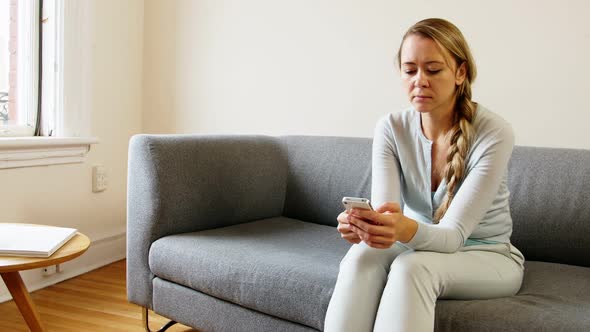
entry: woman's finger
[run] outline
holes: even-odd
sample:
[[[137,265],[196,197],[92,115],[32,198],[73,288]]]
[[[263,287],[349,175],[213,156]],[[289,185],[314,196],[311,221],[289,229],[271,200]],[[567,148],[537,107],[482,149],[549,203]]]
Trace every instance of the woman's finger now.
[[[366,220],[368,220],[372,222],[377,222],[377,219],[381,214],[375,211],[363,209],[352,209],[349,214],[354,218],[354,217]]]
[[[341,237],[347,239],[351,239],[358,238],[359,240],[361,239],[359,235],[353,232],[350,232],[346,233],[341,233]]]
[[[402,212],[400,204],[396,202],[387,202],[383,204],[376,209],[376,212],[382,213],[389,212]]]
[[[387,244],[391,245],[394,241],[395,242],[391,237],[377,236],[372,235],[368,235],[361,239],[366,242],[376,243]]]
[[[343,238],[350,242],[358,243],[362,240],[361,239],[357,234],[350,232],[352,233],[345,233],[347,234],[342,233],[341,236]]]
[[[349,232],[345,232],[341,233],[341,237],[346,238],[359,238],[360,240],[360,236],[356,233],[351,231]]]
[[[394,231],[392,227],[386,224],[378,225],[370,223],[358,218],[354,217],[350,219],[349,223],[360,229],[365,232],[373,235],[392,236],[394,235]]]
[[[337,227],[337,230],[341,233],[352,233],[351,226],[352,225],[348,224],[339,223]]]
[[[346,221],[348,217],[348,213],[347,212],[343,212],[341,213],[337,216],[338,223],[339,222],[344,222]]]
[[[353,209],[350,215],[354,218],[371,221],[369,224],[380,226],[394,226],[396,220],[399,220],[401,213],[399,212],[392,212],[386,211],[388,212],[381,213],[374,211],[364,210],[358,209],[360,210]],[[350,223],[351,218],[348,218],[348,222]]]
[[[351,223],[350,228],[361,240],[367,243],[372,243],[385,245],[386,247],[390,247],[397,239],[395,235],[395,231],[393,229],[389,229],[382,235],[377,234],[368,232],[362,229]],[[382,226],[376,226],[378,227],[385,228]]]
[[[351,209],[350,216],[367,221],[368,221],[372,224],[378,225],[382,225],[391,224],[391,221],[389,217],[389,214],[385,213],[380,213],[380,212],[362,209]],[[348,218],[349,220],[352,218]]]
[[[386,245],[391,246],[396,240],[395,236],[391,236],[391,235],[386,236],[376,235],[365,232],[362,230],[357,228],[355,234],[362,240],[367,243],[378,243]]]

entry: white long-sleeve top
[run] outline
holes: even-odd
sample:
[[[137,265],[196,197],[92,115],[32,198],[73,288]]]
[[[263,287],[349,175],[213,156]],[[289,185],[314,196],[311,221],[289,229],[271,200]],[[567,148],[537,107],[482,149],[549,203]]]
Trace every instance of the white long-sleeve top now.
[[[426,138],[422,130],[420,114],[413,109],[388,114],[379,120],[376,127],[373,144],[372,169],[372,196],[373,206],[377,207],[387,201],[399,202],[403,207],[403,214],[418,222],[418,230],[410,242],[403,244],[413,249],[452,253],[466,245],[477,243],[510,243],[510,236],[512,232],[512,222],[509,206],[509,191],[507,185],[507,167],[514,143],[514,136],[511,126],[499,116],[478,104],[473,123],[475,134],[467,157],[466,176],[460,184],[453,200],[446,213],[437,225],[432,223],[434,213],[442,201],[447,190],[447,184],[444,178],[435,193],[431,193],[432,141]]]

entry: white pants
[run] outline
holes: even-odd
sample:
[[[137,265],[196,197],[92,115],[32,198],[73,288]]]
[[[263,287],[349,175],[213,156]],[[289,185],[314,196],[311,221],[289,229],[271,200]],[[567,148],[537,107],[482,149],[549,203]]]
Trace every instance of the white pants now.
[[[414,251],[398,243],[388,249],[374,249],[362,242],[357,245],[353,245],[340,264],[340,270],[334,292],[330,302],[325,320],[324,332],[366,332],[370,331],[385,332],[411,332],[434,331],[434,311],[437,298],[446,299],[485,299],[515,295],[522,284],[524,258],[516,248],[507,244],[500,244],[469,246],[451,254],[425,251]]]

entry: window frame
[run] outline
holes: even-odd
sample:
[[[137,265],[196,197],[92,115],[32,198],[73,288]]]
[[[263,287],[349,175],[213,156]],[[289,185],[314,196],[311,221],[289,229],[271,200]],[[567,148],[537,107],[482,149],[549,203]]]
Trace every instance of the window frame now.
[[[0,137],[0,169],[10,168],[83,162],[92,144],[97,144],[100,140],[90,135],[90,123],[92,107],[91,97],[93,76],[92,69],[93,60],[92,55],[93,14],[91,1],[44,0],[54,2],[55,30],[56,34],[55,45],[55,53],[50,56],[54,61],[54,65],[49,67],[55,70],[55,76],[53,89],[54,109],[49,111],[54,120],[47,133],[51,131],[52,137],[41,136],[27,137]]]

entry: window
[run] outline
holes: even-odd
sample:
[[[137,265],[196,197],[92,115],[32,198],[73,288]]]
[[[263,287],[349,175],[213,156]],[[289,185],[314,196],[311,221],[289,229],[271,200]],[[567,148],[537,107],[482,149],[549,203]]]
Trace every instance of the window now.
[[[96,138],[89,137],[90,131],[92,62],[92,51],[89,45],[92,33],[92,1],[40,0],[0,0],[0,169],[18,167],[83,162],[91,144],[99,142]],[[49,137],[22,137],[36,135]]]
[[[0,0],[0,136],[30,136],[34,134],[38,111],[39,79],[39,16],[40,2],[36,0],[21,1],[17,0]]]

